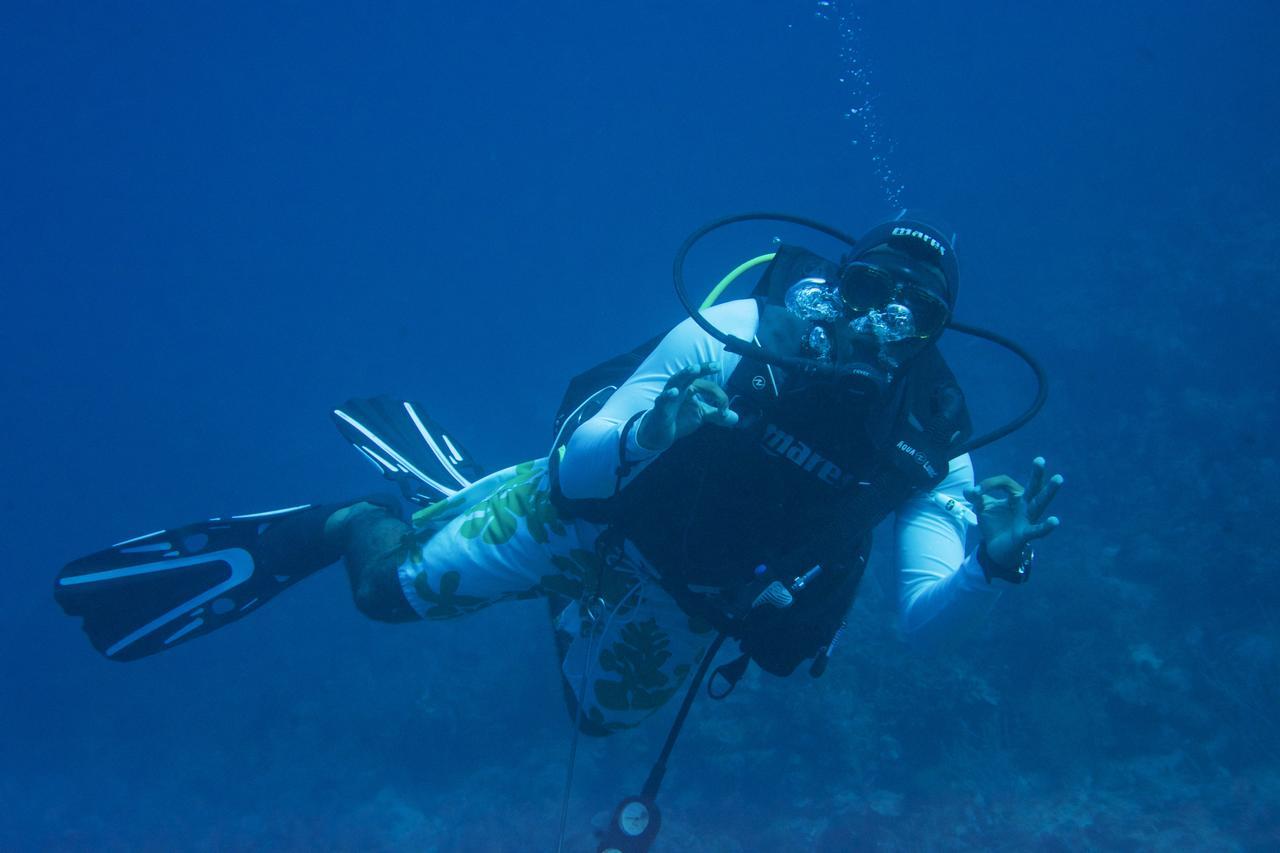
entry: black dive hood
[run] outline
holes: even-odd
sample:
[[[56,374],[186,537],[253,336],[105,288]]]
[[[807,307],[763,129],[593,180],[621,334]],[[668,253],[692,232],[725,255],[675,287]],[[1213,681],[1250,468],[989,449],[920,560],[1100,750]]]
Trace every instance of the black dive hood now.
[[[946,319],[954,311],[959,285],[959,268],[954,249],[954,237],[919,218],[909,217],[905,209],[896,219],[879,224],[867,232],[841,261],[838,276],[843,291],[847,275],[857,272],[857,267],[868,263],[879,268],[893,270],[897,280],[910,280],[944,306]],[[854,333],[844,323],[826,329],[834,343],[833,352],[839,383],[852,393],[874,401],[885,397],[895,379],[915,357],[937,341],[946,325],[925,336],[887,342],[866,331],[874,324],[866,324],[862,333]]]
[[[753,212],[729,216],[709,222],[689,235],[674,256],[673,277],[678,298],[690,317],[711,336],[725,345],[727,351],[764,362],[817,379],[843,383],[870,395],[884,391],[891,379],[865,346],[848,340],[836,342],[839,351],[833,360],[792,355],[725,333],[709,322],[692,302],[684,282],[683,269],[688,253],[703,237],[723,227],[747,221],[767,221],[794,224],[822,233],[848,245],[851,250],[842,260],[841,267],[872,253],[894,251],[940,272],[939,297],[954,309],[960,275],[950,237],[928,223],[903,216],[875,227],[859,240],[833,227],[808,218],[779,213]],[[997,440],[1022,427],[1038,413],[1047,399],[1047,376],[1036,360],[1021,346],[997,333],[948,320],[946,328],[993,342],[1020,357],[1036,376],[1038,387],[1034,402],[1020,415],[999,428],[970,440],[957,453],[969,452]],[[934,345],[937,335],[923,344]]]
[[[913,262],[936,270],[940,278],[937,295],[951,311],[955,308],[959,284],[959,267],[954,247],[955,236],[923,220],[912,216],[904,210],[898,217],[875,226],[859,239],[850,254],[845,257],[844,263],[861,260],[884,253],[900,255],[909,263]]]

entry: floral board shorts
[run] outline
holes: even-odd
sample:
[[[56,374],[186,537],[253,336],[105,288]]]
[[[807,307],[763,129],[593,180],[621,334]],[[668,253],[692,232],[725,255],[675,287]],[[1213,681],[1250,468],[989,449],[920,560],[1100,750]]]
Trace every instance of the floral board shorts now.
[[[412,545],[398,571],[401,587],[408,602],[425,621],[457,618],[505,600],[550,598],[565,682],[581,707],[584,731],[603,734],[637,725],[668,701],[679,689],[702,658],[715,634],[708,624],[685,614],[658,582],[656,574],[629,542],[613,540],[603,527],[563,517],[551,500],[546,458],[511,467],[486,477],[449,499],[416,513]]]

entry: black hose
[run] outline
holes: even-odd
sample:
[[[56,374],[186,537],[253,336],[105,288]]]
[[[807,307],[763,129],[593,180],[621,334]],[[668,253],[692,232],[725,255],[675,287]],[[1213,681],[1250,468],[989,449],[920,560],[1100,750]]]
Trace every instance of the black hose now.
[[[705,653],[698,669],[688,689],[661,751],[648,776],[642,790],[642,796],[653,800],[656,796],[665,775],[667,762],[691,707],[692,703],[709,667],[727,636],[722,631]]]
[[[734,215],[715,220],[694,231],[682,244],[676,254],[673,265],[673,278],[678,298],[688,314],[707,334],[724,344],[728,352],[751,357],[778,366],[782,366],[820,376],[840,376],[843,372],[839,366],[828,364],[812,359],[783,354],[725,333],[710,323],[692,303],[683,276],[683,269],[686,258],[693,246],[709,233],[725,226],[746,221],[777,221],[800,225],[830,236],[851,246],[856,244],[855,238],[822,223],[803,217],[780,213],[753,212]]]
[[[830,236],[853,247],[858,243],[856,239],[835,228],[808,218],[781,213],[751,212],[724,217],[706,224],[689,235],[677,251],[673,265],[673,278],[677,295],[687,313],[708,335],[724,344],[728,352],[821,377],[835,378],[850,373],[849,369],[808,358],[783,354],[723,332],[707,320],[690,299],[683,275],[684,263],[693,246],[708,234],[725,226],[747,221],[775,221],[799,225]],[[976,450],[1010,434],[1023,426],[1042,409],[1047,399],[1048,389],[1047,375],[1036,359],[1012,340],[997,333],[965,324],[950,322],[947,327],[958,332],[987,340],[1011,351],[1025,362],[1035,375],[1038,385],[1036,397],[1030,406],[1020,415],[1004,425],[967,442],[957,454]]]
[[[1045,404],[1048,394],[1048,380],[1046,372],[1036,359],[1017,343],[997,333],[974,326],[952,322],[947,327],[958,332],[987,340],[1011,351],[1025,362],[1034,374],[1037,382],[1037,393],[1031,405],[1021,414],[1001,427],[970,440],[955,455],[971,452],[994,442],[1018,430],[1038,414]]]

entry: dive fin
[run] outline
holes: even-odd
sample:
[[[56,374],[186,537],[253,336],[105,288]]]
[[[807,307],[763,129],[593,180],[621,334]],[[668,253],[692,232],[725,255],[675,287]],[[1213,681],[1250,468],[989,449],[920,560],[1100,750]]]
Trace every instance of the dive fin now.
[[[464,448],[442,427],[428,416],[420,404],[383,395],[371,398],[352,399],[333,411],[333,419],[342,435],[389,479],[398,485],[406,499],[427,506],[450,497],[484,476],[484,471]]]
[[[68,615],[83,617],[83,628],[96,649],[111,660],[128,661],[157,653],[222,627],[255,609],[289,586],[342,558],[341,548],[324,543],[323,524],[340,505],[304,506],[209,521],[144,535],[66,564],[55,582],[55,599]]]

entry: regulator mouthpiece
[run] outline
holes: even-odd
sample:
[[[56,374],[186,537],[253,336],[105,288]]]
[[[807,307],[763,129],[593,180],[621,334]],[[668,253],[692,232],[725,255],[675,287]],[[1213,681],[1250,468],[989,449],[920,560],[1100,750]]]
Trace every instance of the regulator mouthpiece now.
[[[872,337],[881,345],[898,342],[911,338],[917,337],[915,320],[911,309],[905,305],[897,303],[890,303],[882,308],[869,310],[866,314],[851,321],[850,326],[854,332]]]

